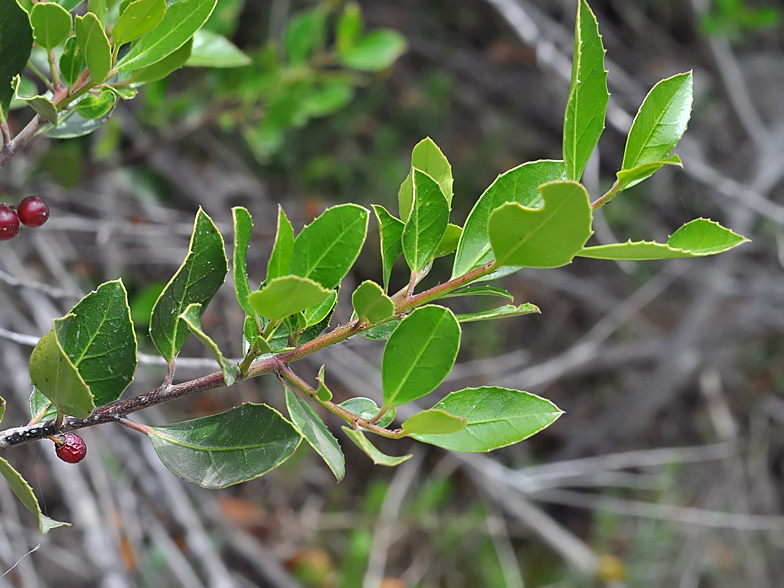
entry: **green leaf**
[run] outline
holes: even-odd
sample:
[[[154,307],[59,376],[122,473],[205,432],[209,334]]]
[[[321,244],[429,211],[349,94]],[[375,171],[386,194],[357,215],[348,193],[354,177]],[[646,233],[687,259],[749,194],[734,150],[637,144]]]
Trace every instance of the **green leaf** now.
[[[329,315],[333,312],[338,300],[338,291],[336,290],[321,302],[304,310],[305,326],[311,326],[316,325],[324,320]]]
[[[470,313],[456,315],[457,320],[461,323],[469,322],[473,322],[518,316],[530,314],[540,314],[541,312],[538,307],[529,303],[517,306],[511,305],[506,305],[496,308],[488,310]]]
[[[607,72],[604,66],[605,51],[601,39],[596,18],[585,0],[579,0],[575,30],[575,37],[570,90],[565,115],[563,149],[567,179],[579,180],[604,128],[605,117],[609,95],[607,88]]]
[[[57,0],[57,3],[61,5],[65,9],[69,12],[71,12],[79,6],[84,0]]]
[[[549,268],[567,265],[582,248],[591,235],[592,213],[587,191],[582,185],[571,181],[557,181],[539,186],[545,204],[540,208],[528,208],[516,203],[506,203],[491,214],[488,226],[491,244],[498,265]]]
[[[57,341],[54,329],[41,338],[32,353],[30,360],[30,370],[31,382],[48,398],[52,401],[60,414],[73,416],[79,418],[87,418],[95,408],[94,400],[89,388],[82,378],[70,359],[64,352]]]
[[[154,29],[162,20],[166,11],[166,0],[136,0],[129,3],[118,19],[112,30],[112,35],[114,42],[118,46],[141,37]]]
[[[338,480],[342,480],[345,474],[345,459],[337,440],[330,432],[319,416],[306,401],[286,387],[286,403],[292,423],[294,426],[311,446],[324,460]]]
[[[722,253],[748,241],[745,237],[741,236],[711,220],[701,218],[693,220],[679,228],[668,240],[666,244],[646,241],[619,243],[586,248],[577,255],[584,257],[599,259],[626,260],[649,260],[677,258],[700,257]]]
[[[320,84],[312,86],[307,94],[303,96],[299,106],[301,116],[314,118],[327,116],[339,110],[349,103],[354,96],[354,86],[349,82],[339,79],[334,80],[324,80]]]
[[[453,194],[453,180],[451,166],[446,158],[433,140],[428,137],[416,144],[412,152],[411,166],[412,170],[401,186],[398,196],[401,219],[408,220],[412,207],[414,195],[414,187],[412,179],[413,169],[417,169],[434,179],[437,182],[450,207]]]
[[[63,318],[54,320],[54,331],[57,341],[76,369],[84,383],[88,386],[97,406],[103,406],[118,399],[132,381],[137,363],[137,342],[125,288],[121,280],[114,280],[103,284],[95,291],[87,295]]]
[[[109,42],[103,27],[97,16],[91,12],[83,16],[76,16],[75,27],[77,42],[83,54],[93,82],[98,85],[104,82],[111,68],[111,50]]]
[[[57,4],[52,2],[35,4],[32,9],[29,16],[35,42],[40,46],[48,50],[52,50],[65,40],[70,33],[73,25],[71,16],[67,10]]]
[[[78,115],[75,111],[71,110],[64,113],[59,119],[57,127],[49,127],[45,133],[48,137],[60,139],[66,139],[80,137],[92,133],[101,127],[109,120],[108,116],[97,119],[85,119]]]
[[[377,323],[393,316],[395,308],[394,302],[387,296],[379,285],[371,281],[364,281],[357,288],[352,295],[352,303],[360,324],[366,320],[373,324]]]
[[[455,224],[449,223],[445,232],[435,252],[435,258],[439,258],[450,254],[455,251],[459,242],[462,232],[462,228]]]
[[[119,98],[123,100],[130,100],[136,97],[139,91],[135,88],[129,87],[114,86],[106,85],[102,88],[112,92]]]
[[[625,148],[622,169],[630,170],[644,164],[658,162],[666,159],[670,152],[677,144],[685,131],[690,117],[692,102],[692,73],[688,72],[670,77],[657,83],[648,94],[640,107],[629,132]]]
[[[288,274],[293,253],[294,241],[294,235],[292,226],[282,208],[279,204],[278,206],[277,229],[275,242],[268,263],[266,280],[270,280]]]
[[[333,394],[326,385],[324,380],[325,378],[325,367],[326,366],[322,365],[319,371],[317,378],[318,384],[316,392],[316,396],[320,401],[325,402],[332,400]]]
[[[414,168],[413,172],[414,198],[412,210],[403,230],[402,241],[404,255],[408,264],[412,271],[418,274],[432,261],[438,247],[446,231],[449,217],[449,205],[436,181],[426,174]]]
[[[317,8],[311,10],[307,10],[297,13],[290,19],[285,32],[285,44],[286,54],[290,63],[296,65],[303,63],[315,52],[323,48],[325,43],[326,29],[326,12]]]
[[[31,107],[43,118],[52,125],[57,125],[58,120],[58,112],[56,107],[48,97],[41,95],[28,94],[27,90],[21,82],[20,76],[15,76],[12,81],[12,86],[15,92],[15,99],[23,102]]]
[[[457,417],[465,417],[467,421],[466,427],[460,431],[446,434],[413,434],[412,438],[449,450],[463,452],[486,452],[517,443],[539,432],[554,422],[562,413],[552,402],[529,393],[498,387],[482,387],[466,389],[451,393],[432,408],[444,411]]]
[[[176,70],[184,66],[191,54],[193,43],[193,39],[189,39],[184,45],[163,59],[149,66],[133,71],[131,78],[134,83],[146,83],[160,80],[166,77]]]
[[[31,419],[35,419],[37,423],[55,419],[57,415],[57,411],[52,402],[36,388],[34,388],[29,400],[29,404]]]
[[[4,459],[0,457],[0,473],[5,477],[14,493],[19,498],[23,505],[37,517],[39,524],[39,529],[41,534],[45,534],[51,529],[62,526],[70,526],[70,524],[57,521],[49,518],[42,514],[39,504],[30,486],[24,478]]]
[[[196,31],[200,29],[208,19],[218,0],[178,0],[170,4],[162,20],[155,28],[140,39],[117,65],[117,71],[129,71],[145,68],[159,62],[179,49],[192,38]]]
[[[673,155],[663,160],[642,164],[627,170],[621,170],[617,172],[617,180],[614,187],[617,193],[633,186],[648,178],[665,165],[676,165],[682,167],[682,163],[678,155]]]
[[[347,436],[377,465],[392,467],[399,465],[414,456],[410,454],[399,457],[392,457],[382,453],[369,441],[365,437],[361,431],[344,426],[341,428]]]
[[[542,205],[542,199],[537,187],[548,182],[565,179],[565,169],[562,161],[543,160],[525,163],[502,174],[487,188],[474,206],[467,219],[458,246],[453,268],[452,277],[458,277],[479,266],[492,260],[493,256],[488,231],[488,223],[492,212],[507,202],[516,202],[528,208],[536,208]]]
[[[192,334],[200,340],[210,352],[221,367],[224,383],[227,387],[233,385],[240,373],[239,368],[222,354],[218,346],[202,329],[200,322],[200,317],[202,313],[200,304],[190,304],[179,316],[186,324]]]
[[[33,34],[28,15],[14,0],[0,0],[0,110],[4,116],[8,113],[9,107],[15,93],[12,83],[12,79],[23,72],[30,57],[33,44]]]
[[[457,432],[465,428],[468,420],[464,417],[456,417],[442,410],[436,409],[430,409],[415,414],[408,418],[402,425],[402,429],[409,434],[444,434]]]
[[[371,399],[363,397],[355,397],[347,400],[340,404],[340,407],[361,418],[368,420],[373,420],[380,410],[376,403]],[[376,424],[380,427],[386,427],[393,422],[396,416],[396,409],[392,407],[383,414]]]
[[[392,334],[400,322],[398,319],[394,319],[358,333],[359,335],[366,339],[375,340],[387,340]]]
[[[103,117],[112,110],[117,100],[117,95],[110,88],[104,88],[98,95],[90,94],[75,104],[74,109],[83,119],[97,119]]]
[[[251,292],[247,271],[247,251],[253,226],[252,217],[245,207],[232,207],[234,234],[233,261],[233,279],[236,298],[240,306],[247,315],[254,316],[255,312],[248,301],[248,297]]]
[[[83,70],[85,65],[84,57],[75,36],[71,36],[66,40],[63,53],[59,60],[60,74],[63,81],[69,86],[74,84]]]
[[[189,330],[179,316],[192,303],[202,304],[202,312],[223,283],[228,272],[228,265],[222,236],[208,215],[200,208],[197,214],[187,256],[180,268],[166,286],[153,307],[150,323],[150,336],[156,347],[167,362],[172,363],[189,334]]]
[[[514,302],[514,296],[506,290],[500,288],[484,285],[481,286],[469,286],[449,293],[439,297],[439,299],[454,298],[464,296],[490,296],[503,298]]]
[[[391,215],[383,206],[377,205],[372,205],[379,227],[381,256],[382,258],[382,268],[384,291],[388,291],[389,283],[393,264],[402,253],[402,235],[405,225],[405,223]]]
[[[225,68],[233,68],[248,65],[252,62],[251,58],[225,37],[207,30],[201,29],[194,34],[193,41],[193,47],[191,55],[185,66],[198,67]]]
[[[338,62],[345,67],[362,71],[380,71],[391,67],[394,63],[407,49],[407,41],[398,31],[390,29],[378,29],[369,33],[344,50],[338,50]]]
[[[382,380],[385,406],[398,406],[425,396],[434,390],[443,380],[452,368],[459,348],[461,333],[459,323],[450,309],[432,305],[418,308],[401,321],[386,343],[382,364]]]
[[[173,473],[188,482],[208,489],[218,489],[256,478],[279,466],[294,453],[301,440],[300,434],[291,423],[271,407],[261,404],[247,403],[226,412],[173,424],[151,428],[148,435],[159,458]]]
[[[368,211],[360,206],[353,204],[345,204],[330,208],[303,229],[294,241],[290,274],[312,279],[328,289],[335,289],[348,272],[357,258],[366,238],[368,219]]]
[[[363,25],[363,19],[361,9],[357,2],[348,2],[345,6],[337,22],[335,35],[337,48],[339,52],[343,52],[354,46],[361,36]]]
[[[278,322],[286,317],[302,311],[321,302],[330,296],[333,292],[313,280],[296,276],[283,276],[267,281],[261,290],[251,293],[247,300],[255,311],[274,322]]]
[[[96,16],[104,28],[106,24],[107,4],[107,0],[88,0],[88,11]]]

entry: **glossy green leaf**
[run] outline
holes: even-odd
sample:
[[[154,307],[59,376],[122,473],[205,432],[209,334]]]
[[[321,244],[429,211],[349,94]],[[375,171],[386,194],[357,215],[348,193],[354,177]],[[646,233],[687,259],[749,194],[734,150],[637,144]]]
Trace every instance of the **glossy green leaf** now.
[[[357,258],[366,238],[368,219],[368,211],[360,206],[353,204],[345,204],[329,208],[309,225],[304,228],[294,241],[290,270],[290,274],[312,279],[328,289],[335,289],[348,272]]]
[[[408,220],[411,210],[414,196],[413,169],[417,169],[425,173],[436,181],[450,206],[453,194],[453,179],[451,167],[448,161],[434,141],[428,137],[416,144],[412,151],[411,165],[412,170],[401,186],[398,196],[401,219]]]
[[[381,256],[382,258],[382,268],[384,291],[388,291],[389,283],[393,264],[402,253],[402,235],[405,223],[391,215],[385,208],[379,205],[373,205],[373,209],[379,226]]]
[[[15,76],[12,81],[12,86],[15,92],[15,99],[25,103],[35,110],[42,118],[51,124],[56,125],[58,121],[58,112],[56,107],[48,97],[41,95],[30,94],[24,84],[22,84],[20,76]]]
[[[456,290],[440,297],[439,299],[454,298],[464,296],[488,296],[504,298],[510,301],[514,301],[514,296],[506,290],[500,288],[484,285],[480,286],[470,286]]]
[[[9,107],[15,93],[12,83],[13,78],[22,74],[30,57],[33,44],[33,34],[28,15],[14,0],[0,0],[0,109],[4,115],[8,113]]]
[[[331,295],[332,291],[323,287],[313,280],[296,276],[282,276],[266,282],[262,289],[250,294],[248,301],[252,308],[262,316],[276,322],[321,302]]]
[[[722,253],[748,241],[745,237],[741,236],[711,220],[701,218],[693,220],[679,228],[668,240],[666,244],[649,241],[619,243],[586,248],[577,255],[584,257],[599,259],[628,260],[649,260],[677,258],[700,257]]]
[[[256,478],[279,466],[294,453],[301,440],[301,434],[279,413],[267,405],[247,403],[222,413],[164,426],[152,427],[148,435],[159,458],[172,472],[186,481],[205,488],[214,489],[221,488]]]
[[[326,34],[326,12],[318,8],[298,12],[290,19],[285,32],[285,47],[288,60],[294,65],[302,64],[315,52],[324,47]]]
[[[127,4],[112,30],[112,36],[115,44],[120,45],[136,39],[153,30],[162,20],[166,11],[166,0],[136,0]]]
[[[97,406],[102,406],[118,399],[131,382],[137,365],[137,342],[125,288],[121,280],[114,280],[103,284],[96,290],[87,295],[64,317],[54,321],[54,331],[59,345],[77,370],[85,384],[89,387]]]
[[[379,285],[371,281],[364,281],[357,288],[352,295],[352,303],[360,324],[366,320],[374,324],[391,317],[394,313],[395,306],[393,301],[387,296]]]
[[[80,137],[91,133],[97,130],[101,127],[109,120],[109,115],[98,119],[85,119],[78,115],[74,110],[63,113],[59,118],[57,127],[51,127],[47,128],[45,133],[47,137],[60,139],[64,139]]]
[[[107,6],[107,0],[88,0],[88,11],[96,16],[104,28],[106,24]]]
[[[189,335],[189,330],[179,316],[192,303],[202,304],[202,313],[224,281],[229,269],[222,236],[208,215],[200,208],[195,220],[187,256],[180,268],[166,286],[153,307],[150,323],[150,336],[157,349],[167,362],[172,362]]]
[[[428,175],[414,168],[413,174],[414,194],[413,208],[403,230],[402,239],[403,252],[406,260],[412,272],[419,273],[432,261],[438,247],[446,231],[449,218],[449,206],[438,184]]]
[[[601,39],[596,18],[585,0],[579,0],[575,30],[574,49],[570,90],[564,120],[563,152],[567,178],[575,181],[579,180],[604,128],[606,111],[609,97],[607,86],[607,72],[604,66],[605,51]]]
[[[361,397],[355,397],[347,400],[340,404],[340,407],[361,418],[368,420],[372,420],[379,413],[380,409],[372,399]],[[396,409],[392,407],[383,414],[376,424],[380,427],[386,427],[393,422],[396,416]]]
[[[354,42],[350,47],[338,51],[338,62],[345,67],[362,71],[380,71],[391,67],[394,63],[407,49],[407,41],[398,31],[390,29],[376,29]]]
[[[69,86],[74,84],[85,67],[84,57],[75,36],[71,36],[65,41],[63,53],[59,60],[60,74],[63,81]]]
[[[516,203],[507,203],[493,212],[490,217],[488,228],[494,255],[499,265],[547,268],[558,267],[569,263],[581,250],[592,233],[592,212],[587,192],[582,185],[571,181],[557,181],[540,186],[539,190],[545,202],[541,208],[528,208]]]
[[[345,476],[345,458],[336,438],[331,433],[319,416],[308,403],[286,387],[286,403],[292,423],[310,445],[324,460],[339,482]]]
[[[75,27],[77,42],[84,57],[93,82],[97,85],[102,83],[106,78],[111,68],[111,50],[109,42],[103,27],[96,15],[91,12],[83,16],[76,16]]]
[[[456,249],[462,233],[462,228],[455,224],[449,223],[445,232],[435,252],[435,258],[439,258],[453,253]]]
[[[386,343],[382,364],[382,380],[385,406],[398,406],[417,399],[430,393],[440,384],[452,368],[459,348],[461,333],[460,326],[452,311],[444,307],[430,305],[418,308],[401,321]]]
[[[50,2],[34,4],[29,16],[35,42],[46,50],[52,50],[65,40],[70,33],[73,25],[71,16],[68,11],[56,3]]]
[[[360,332],[359,331],[360,336],[367,339],[374,340],[387,340],[392,334],[400,322],[397,318]]]
[[[131,79],[137,83],[146,83],[156,81],[166,77],[176,70],[184,66],[192,53],[193,39],[190,39],[178,49],[161,60],[149,66],[133,71]]]
[[[255,312],[248,301],[248,297],[251,292],[247,271],[247,253],[253,226],[251,215],[245,207],[232,207],[234,235],[233,260],[233,279],[236,298],[240,306],[247,315],[254,316]]]
[[[185,45],[204,24],[207,20],[215,7],[217,0],[177,0],[169,5],[164,17],[157,26],[138,41],[118,64],[116,68],[119,71],[131,71],[148,67],[166,58]]]
[[[53,402],[59,413],[80,418],[87,418],[95,408],[94,400],[89,388],[82,378],[70,359],[64,352],[57,341],[54,329],[41,338],[32,353],[30,360],[30,370],[31,382],[48,398]]]
[[[358,3],[353,1],[346,4],[337,22],[335,36],[338,51],[345,51],[354,46],[361,36],[363,28],[363,19],[361,9]]]
[[[456,317],[460,323],[473,322],[518,316],[530,314],[540,314],[541,312],[538,307],[529,303],[518,305],[506,305],[496,308],[488,310],[462,314],[457,314]]]
[[[53,403],[36,388],[34,388],[29,400],[29,406],[31,419],[35,419],[36,422],[43,422],[55,419],[57,415],[57,411]]]
[[[338,290],[335,290],[326,298],[321,302],[308,308],[303,311],[306,326],[312,326],[321,322],[329,315],[333,312],[338,300]]]
[[[410,454],[399,457],[394,457],[386,455],[376,448],[364,435],[361,431],[352,429],[343,425],[342,429],[347,436],[372,460],[375,465],[379,465],[391,467],[397,466],[414,456]]]
[[[430,409],[415,414],[408,418],[402,425],[402,429],[410,434],[444,434],[457,432],[465,428],[468,420],[464,417],[457,417],[439,409]]]
[[[101,118],[110,112],[116,103],[117,99],[117,95],[111,89],[105,88],[98,95],[92,94],[88,95],[74,105],[74,109],[78,115],[87,120]]]
[[[288,274],[293,253],[294,241],[294,235],[292,226],[280,204],[278,210],[276,238],[268,263],[266,280],[270,280]]]
[[[30,486],[24,478],[4,459],[0,457],[0,472],[8,482],[15,495],[19,498],[23,505],[37,517],[39,524],[39,529],[41,534],[45,534],[50,530],[62,526],[70,526],[70,524],[56,521],[42,514],[39,504]]]
[[[251,58],[225,37],[207,30],[201,29],[194,34],[193,41],[193,46],[190,58],[186,61],[186,66],[197,67],[226,68],[233,68],[248,65],[252,62]]]
[[[200,319],[202,313],[200,304],[190,304],[179,316],[186,324],[191,333],[199,339],[210,352],[221,367],[224,383],[227,386],[232,386],[240,374],[238,366],[224,356],[217,345],[203,330],[201,326]]]
[[[621,170],[617,172],[617,180],[614,187],[618,193],[635,185],[648,178],[665,165],[676,165],[682,167],[682,163],[678,155],[673,155],[663,160],[645,163],[627,170]]]
[[[668,78],[657,83],[648,94],[640,107],[629,132],[625,148],[622,169],[630,170],[641,165],[665,160],[685,132],[691,112],[692,100],[692,73],[688,72]]]
[[[548,182],[565,179],[565,169],[562,161],[541,160],[522,164],[500,175],[485,191],[474,206],[467,219],[458,246],[453,267],[452,277],[458,277],[479,266],[492,260],[493,255],[488,232],[488,222],[493,211],[508,202],[516,202],[527,208],[536,208],[541,206],[542,200],[538,187]]]
[[[451,393],[433,407],[444,411],[457,417],[467,418],[466,428],[456,432],[445,434],[415,434],[411,435],[417,440],[450,450],[462,452],[486,452],[517,443],[539,432],[554,422],[562,413],[552,402],[529,393],[498,387],[482,387],[466,389]]]

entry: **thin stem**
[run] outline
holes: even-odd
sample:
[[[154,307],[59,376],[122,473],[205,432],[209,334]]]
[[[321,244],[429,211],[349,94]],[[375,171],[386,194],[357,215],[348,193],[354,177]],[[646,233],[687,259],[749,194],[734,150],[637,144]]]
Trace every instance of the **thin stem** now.
[[[34,65],[31,61],[28,61],[27,65],[35,75],[41,79],[47,88],[54,93],[55,91],[50,80],[41,72]]]
[[[117,418],[117,422],[126,427],[146,435],[150,434],[151,428],[147,426],[125,418]]]
[[[621,188],[620,184],[617,179],[610,190],[594,202],[591,205],[592,210],[596,210],[605,204],[619,193]]]
[[[497,269],[496,262],[491,261],[460,276],[418,294],[396,301],[395,310],[395,315],[405,312],[419,306],[423,305],[482,277],[490,274]]]
[[[54,90],[60,90],[63,88],[55,59],[54,51],[50,50],[48,53],[48,58],[50,67],[50,71],[52,76],[52,80],[54,84]]]
[[[35,135],[45,123],[44,119],[36,114],[33,118],[17,136],[12,140],[6,140],[3,147],[0,151],[0,170],[20,151],[30,143],[39,135]],[[4,140],[6,134],[4,131]]]

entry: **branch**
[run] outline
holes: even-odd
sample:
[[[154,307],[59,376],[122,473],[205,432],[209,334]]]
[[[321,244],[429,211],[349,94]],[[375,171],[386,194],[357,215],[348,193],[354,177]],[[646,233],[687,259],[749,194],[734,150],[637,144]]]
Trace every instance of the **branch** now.
[[[37,114],[34,117],[15,138],[5,143],[3,147],[0,151],[0,170],[20,151],[38,137],[37,133],[46,122]]]

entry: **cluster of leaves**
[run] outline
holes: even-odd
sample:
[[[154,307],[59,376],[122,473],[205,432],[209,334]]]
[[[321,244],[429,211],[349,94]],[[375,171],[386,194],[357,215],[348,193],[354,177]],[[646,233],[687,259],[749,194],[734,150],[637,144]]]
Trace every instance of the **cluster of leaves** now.
[[[486,452],[516,443],[551,425],[562,413],[552,402],[526,392],[490,386],[455,391],[391,430],[396,408],[431,395],[452,369],[460,346],[462,322],[503,318],[539,311],[532,304],[506,304],[484,312],[458,316],[440,302],[455,296],[490,296],[510,301],[514,298],[503,289],[480,283],[523,268],[556,268],[570,263],[575,257],[640,260],[706,256],[725,251],[745,242],[744,238],[710,220],[696,219],[679,228],[666,243],[641,241],[589,247],[594,210],[665,165],[681,164],[671,152],[686,129],[692,100],[690,72],[657,83],[641,105],[628,136],[623,162],[612,190],[592,202],[585,187],[578,182],[602,132],[608,98],[603,48],[596,20],[585,0],[579,1],[572,80],[564,125],[563,159],[528,162],[501,174],[478,199],[463,227],[449,223],[453,184],[452,167],[435,143],[427,138],[413,148],[411,170],[399,189],[399,216],[374,205],[381,240],[382,274],[380,282],[363,281],[351,295],[355,315],[348,323],[329,329],[341,285],[365,243],[370,211],[352,203],[331,207],[296,235],[284,211],[279,208],[276,237],[262,284],[255,290],[250,287],[246,259],[253,224],[247,209],[234,208],[233,282],[237,301],[246,316],[242,336],[245,358],[237,365],[228,360],[200,325],[200,317],[229,272],[223,237],[209,217],[201,210],[197,214],[186,260],[161,293],[153,309],[149,329],[151,339],[173,373],[178,352],[191,333],[201,340],[220,364],[222,384],[275,371],[284,384],[288,418],[267,405],[247,403],[223,413],[159,427],[133,427],[146,432],[162,461],[179,477],[204,487],[218,488],[255,478],[286,461],[303,439],[324,459],[339,481],[344,476],[344,458],[338,442],[311,404],[316,404],[346,421],[343,432],[377,464],[394,466],[409,458],[383,455],[367,438],[368,432],[391,438],[410,437],[445,449],[466,452]],[[54,414],[82,417],[119,398],[131,379],[137,361],[134,328],[122,283],[114,280],[87,296],[46,335],[32,353],[30,371],[36,389],[30,403],[35,422]],[[382,361],[383,404],[362,397],[334,404],[323,367],[314,388],[289,368],[296,359],[355,335],[386,341]],[[452,279],[427,290],[415,291],[436,258],[454,254]],[[391,295],[388,290],[392,265],[402,256],[411,271],[408,286]]]
[[[340,109],[352,99],[355,86],[364,83],[363,73],[387,69],[406,49],[406,42],[397,31],[377,30],[364,35],[361,11],[356,3],[346,5],[336,22],[336,49],[326,50],[327,23],[334,9],[331,2],[293,16],[286,31],[283,51],[271,44],[250,57],[227,39],[243,5],[236,0],[88,0],[86,14],[73,16],[84,0],[64,0],[34,3],[30,0],[0,0],[0,120],[4,122],[10,109],[30,106],[46,121],[45,135],[56,138],[73,138],[93,132],[108,121],[118,100],[133,99],[142,85],[166,80],[171,73],[184,66],[230,69],[233,73],[213,76],[209,91],[224,127],[233,128],[241,123],[247,141],[260,157],[279,146],[284,130]],[[174,112],[171,108],[158,108],[166,118]],[[39,80],[22,75],[27,66]],[[153,102],[161,93],[150,92]],[[246,124],[255,117],[255,126]],[[40,93],[38,83],[46,86]]]

